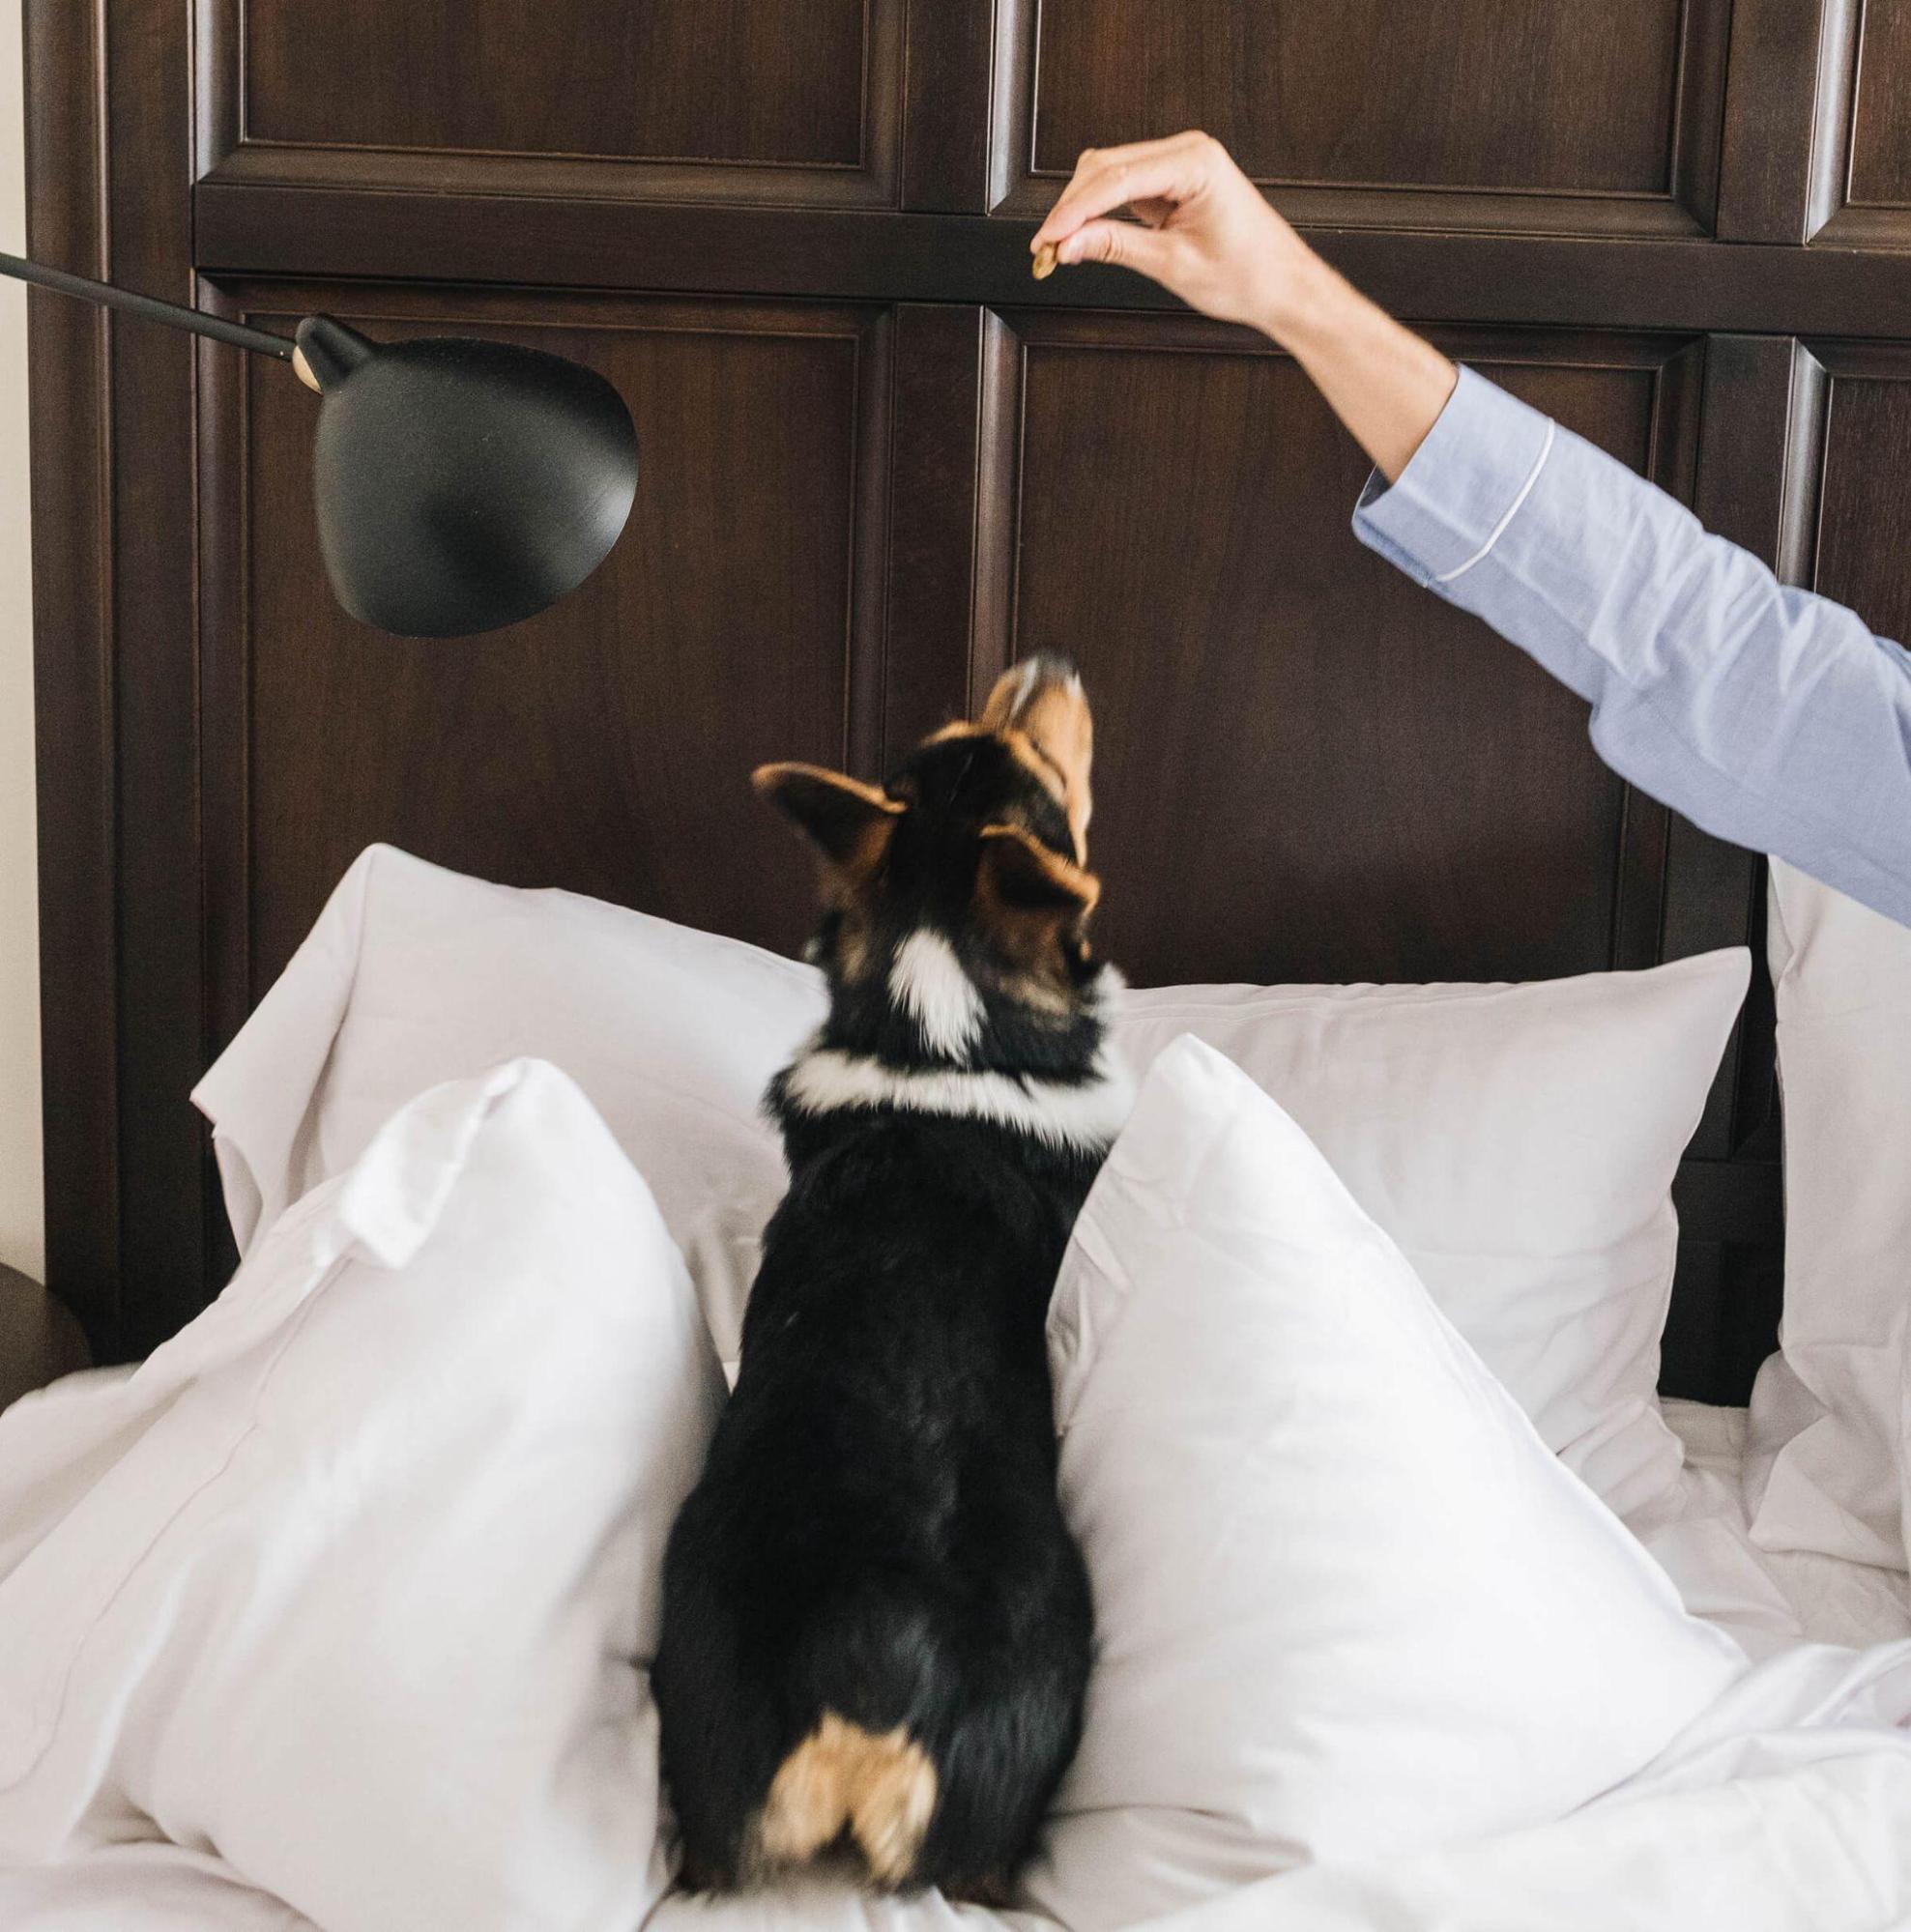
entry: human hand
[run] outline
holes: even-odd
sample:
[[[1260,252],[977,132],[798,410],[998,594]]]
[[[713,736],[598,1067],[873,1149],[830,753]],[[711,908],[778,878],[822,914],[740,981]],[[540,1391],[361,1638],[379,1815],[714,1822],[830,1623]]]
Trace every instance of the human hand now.
[[[1036,277],[1044,277],[1058,263],[1112,262],[1148,276],[1209,316],[1279,332],[1317,258],[1247,178],[1217,139],[1196,130],[1174,136],[1105,150],[1085,150],[1071,180],[1031,242]],[[1140,223],[1108,218],[1126,206]]]

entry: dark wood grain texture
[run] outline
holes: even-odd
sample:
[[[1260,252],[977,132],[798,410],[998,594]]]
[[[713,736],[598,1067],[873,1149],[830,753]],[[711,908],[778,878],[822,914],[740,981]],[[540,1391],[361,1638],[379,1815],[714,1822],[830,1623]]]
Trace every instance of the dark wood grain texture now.
[[[1018,212],[1046,205],[1085,147],[1106,147],[1193,126],[1211,131],[1297,217],[1351,222],[1681,233],[1708,225],[1716,194],[1726,7],[1716,0],[1623,0],[1592,8],[1561,0],[1455,0],[1408,9],[1377,0],[1198,0],[1171,9],[1141,0],[1048,0],[1016,13],[1026,44],[1011,72],[1010,169],[999,199]]]
[[[384,0],[335,0],[317,10],[290,0],[240,0],[243,44],[242,135],[254,143],[851,167],[861,161],[865,13],[861,0],[570,0],[557,18],[548,0],[462,0],[462,5],[390,5]]]
[[[886,452],[888,397],[875,361],[885,324],[880,313],[760,304],[568,302],[469,296],[449,310],[462,332],[526,341],[592,364],[620,388],[641,425],[647,486],[612,560],[579,591],[537,619],[484,637],[418,649],[364,628],[336,608],[325,584],[310,503],[311,399],[275,365],[255,359],[232,373],[246,385],[243,410],[222,410],[228,435],[243,424],[241,508],[253,536],[243,639],[219,644],[245,660],[205,720],[209,741],[245,734],[245,793],[215,801],[249,826],[247,877],[213,882],[222,905],[243,894],[250,951],[242,1011],[280,970],[342,870],[369,840],[388,838],[439,862],[516,883],[559,884],[791,950],[808,931],[812,884],[746,784],[754,764],[783,757],[871,767],[880,742],[880,681],[863,678],[858,659],[882,653],[881,595],[856,596],[856,548],[885,491],[866,450]],[[444,301],[304,288],[300,296],[386,339],[444,328]],[[234,306],[270,328],[287,315],[241,300]]]
[[[895,205],[904,106],[904,0],[422,0],[401,6],[355,0],[310,14],[286,0],[202,0],[195,171],[200,177],[370,187],[844,206]],[[958,132],[947,126],[922,165],[947,173]]]
[[[1848,203],[1853,209],[1899,215],[1890,227],[1900,241],[1911,241],[1911,6],[1904,0],[1865,0],[1850,119]]]
[[[1840,200],[1859,16],[1865,0],[1733,0],[1718,233],[1733,242],[1801,244],[1822,230]]]
[[[1911,638],[1911,578],[1885,539],[1887,532],[1911,532],[1911,352],[1903,347],[1848,347],[1830,343],[1813,346],[1829,377],[1821,402],[1822,478],[1811,533],[1816,539],[1798,560],[1798,577],[1808,586],[1864,612],[1868,620],[1880,634],[1898,639]]]
[[[195,528],[192,493],[195,351],[192,339],[177,332],[115,321],[111,387],[116,601],[115,701],[120,796],[118,967],[123,1307],[120,1350],[143,1355],[177,1327],[176,1313],[142,1284],[206,1276],[206,1201],[217,1181],[188,1091],[199,1071],[203,1046],[178,1019],[204,1012],[201,938]],[[149,19],[117,5],[101,12],[106,26],[110,272],[130,286],[187,303],[192,300],[190,171],[191,130],[172,89],[190,57],[190,20],[182,7]]]
[[[809,887],[743,784],[757,759],[809,755],[869,771],[980,693],[1016,652],[1057,646],[1084,661],[1103,722],[1097,857],[1110,879],[1105,940],[1143,979],[1481,977],[1621,968],[1761,937],[1761,869],[1618,784],[1587,748],[1583,707],[1513,651],[1360,550],[1346,523],[1365,468],[1292,366],[1255,338],[1193,320],[1151,285],[1103,270],[1030,281],[1026,242],[1079,147],[1204,122],[1352,278],[1778,562],[1911,629],[1898,540],[1911,388],[1911,165],[1899,151],[1911,36],[1894,0],[1449,0],[1418,10],[1322,0],[1079,0],[550,1],[347,0],[319,19],[275,0],[118,0],[99,11],[30,0],[34,245],[51,259],[279,323],[324,305],[380,334],[458,328],[554,346],[605,370],[634,407],[646,462],[633,526],[600,576],[542,619],[488,639],[421,649],[368,635],[331,605],[309,525],[309,398],[279,368],[35,303],[33,370],[50,1271],[104,1355],[138,1353],[198,1308],[231,1260],[186,1088],[247,1013],[361,845],[384,837],[489,877],[576,888],[781,945],[801,932]],[[1687,1230],[1665,1355],[1668,1389],[1739,1400],[1773,1336],[1781,1232],[1769,1003],[1752,1003],[1709,1102],[1676,1194]]]
[[[1560,0],[1456,0],[1407,9],[1384,0],[1199,0],[1165,9],[1146,0],[1044,0],[1035,66],[1039,106],[1031,148],[1034,172],[1065,177],[1082,148],[1140,140],[1161,130],[1201,126],[1224,142],[1253,179],[1281,184],[1485,188],[1665,196],[1669,194],[1682,8],[1677,0],[1612,0],[1594,8]]]
[[[29,294],[29,359],[37,791],[46,1265],[53,1289],[83,1319],[96,1346],[109,1346],[117,1331],[120,1296],[116,939],[117,814],[112,672],[114,619],[110,462],[109,323],[101,313],[36,289]],[[81,9],[28,8],[25,51],[30,252],[37,258],[81,274],[100,274],[106,242],[100,223],[97,58],[89,17]]]
[[[1033,216],[976,218],[951,215],[658,205],[497,195],[383,193],[210,182],[195,196],[199,264],[208,272],[502,281],[510,285],[792,294],[829,300],[960,302],[1063,309],[1179,309],[1157,285],[1113,268],[1069,269],[1036,284],[1028,272]],[[1303,226],[1324,256],[1379,303],[1413,320],[1662,331],[1900,336],[1911,314],[1911,252],[1496,233],[1381,232]]]
[[[1011,657],[1058,649],[1079,661],[1097,705],[1097,860],[1111,883],[1098,923],[1102,941],[1136,982],[1546,977],[1610,964],[1625,791],[1588,747],[1583,704],[1464,615],[1429,598],[1354,540],[1346,518],[1368,468],[1294,363],[1202,324],[1022,315],[1013,319],[1024,352]],[[1466,341],[1453,342],[1520,392],[1642,469],[1650,457],[1658,372],[1676,345]]]
[[[976,590],[972,539],[983,498],[978,401],[984,372],[986,323],[973,306],[911,303],[896,312],[884,631],[896,648],[885,652],[878,771],[886,770],[924,735],[969,711]]]
[[[983,213],[989,205],[995,12],[990,0],[911,0],[908,19],[902,205],[909,210]]]

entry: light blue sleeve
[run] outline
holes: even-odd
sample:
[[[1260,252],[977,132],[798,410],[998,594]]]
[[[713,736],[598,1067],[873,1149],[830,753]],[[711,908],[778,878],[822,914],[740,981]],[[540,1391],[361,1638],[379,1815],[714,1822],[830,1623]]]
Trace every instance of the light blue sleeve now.
[[[1684,507],[1610,457],[1466,369],[1435,427],[1392,488],[1375,476],[1354,514],[1360,540],[1450,602],[1478,615],[1592,704],[1591,741],[1615,771],[1715,835],[1778,856],[1886,915],[1911,926],[1911,655],[1833,601],[1784,587],[1753,556],[1706,532]]]

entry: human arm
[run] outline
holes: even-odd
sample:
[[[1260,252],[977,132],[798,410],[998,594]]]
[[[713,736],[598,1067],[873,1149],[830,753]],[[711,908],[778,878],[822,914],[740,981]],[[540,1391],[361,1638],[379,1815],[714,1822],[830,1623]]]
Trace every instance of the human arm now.
[[[1680,505],[1620,464],[1470,372],[1463,373],[1322,264],[1206,135],[1088,154],[1031,245],[1062,261],[1112,261],[1148,274],[1203,311],[1259,328],[1294,356],[1378,467],[1354,517],[1360,538],[1446,600],[1476,613],[1590,702],[1595,748],[1622,775],[1719,836],[1779,855],[1887,915],[1911,924],[1911,657],[1840,605],[1781,585],[1757,559],[1705,531]],[[1107,218],[1127,204],[1140,224]]]

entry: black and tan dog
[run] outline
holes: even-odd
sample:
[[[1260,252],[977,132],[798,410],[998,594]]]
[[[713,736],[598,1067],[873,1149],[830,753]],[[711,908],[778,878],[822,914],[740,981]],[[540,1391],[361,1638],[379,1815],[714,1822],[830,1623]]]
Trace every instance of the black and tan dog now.
[[[769,1227],[745,1323],[738,1386],[667,1549],[663,1632],[654,1673],[663,1757],[692,1883],[750,1883],[840,1851],[883,1889],[935,1885],[957,1896],[999,1898],[1077,1745],[1093,1636],[1087,1576],[1059,1509],[1044,1316],[1074,1218],[1132,1099],[1104,1041],[1105,973],[1092,965],[1083,928],[1100,888],[1085,868],[1092,722],[1070,667],[1043,658],[1005,676],[978,720],[938,733],[881,789],[807,765],[765,766],[754,779],[823,855],[825,909],[815,950],[832,994],[828,1020],[767,1095],[785,1140],[792,1186]]]

